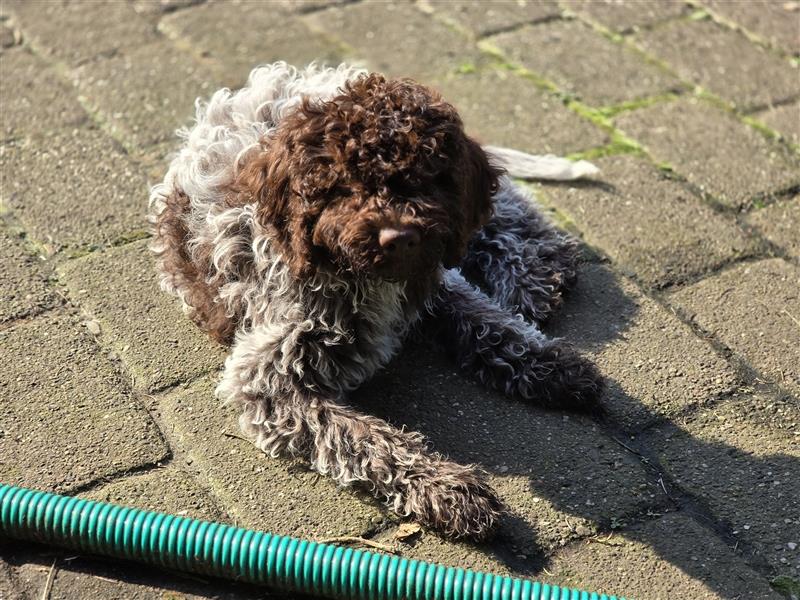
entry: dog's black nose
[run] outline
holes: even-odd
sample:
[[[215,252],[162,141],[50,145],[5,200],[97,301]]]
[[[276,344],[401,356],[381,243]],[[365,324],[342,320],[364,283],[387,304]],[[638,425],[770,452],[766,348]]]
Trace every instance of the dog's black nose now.
[[[378,240],[380,246],[386,254],[404,254],[418,246],[421,240],[420,232],[416,227],[410,226],[399,226],[382,228],[379,233]]]

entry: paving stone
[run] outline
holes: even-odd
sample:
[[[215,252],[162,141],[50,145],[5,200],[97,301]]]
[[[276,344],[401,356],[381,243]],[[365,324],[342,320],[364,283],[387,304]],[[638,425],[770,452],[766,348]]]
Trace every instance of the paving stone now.
[[[609,141],[607,134],[565,107],[559,99],[538,89],[533,83],[506,71],[479,67],[475,72],[456,73],[431,81],[431,85],[440,91],[447,100],[456,106],[465,123],[468,132],[483,142],[495,145],[511,147],[539,154],[550,153],[562,155],[604,145]]]
[[[668,0],[629,2],[617,0],[560,0],[563,7],[590,19],[617,33],[626,33],[656,24],[663,21],[680,17],[688,12],[688,3],[678,0]]]
[[[175,129],[190,124],[195,112],[194,103],[197,97],[207,98],[223,85],[211,74],[208,68],[176,48],[171,41],[163,39],[153,43],[137,47],[107,59],[83,66],[71,71],[70,76],[89,106],[108,126],[111,133],[127,147],[143,148],[162,141],[175,139]]]
[[[100,131],[84,127],[71,130],[56,131],[46,140],[18,141],[0,147],[0,171],[2,175],[2,198],[8,208],[23,224],[34,240],[53,246],[53,250],[93,246],[111,243],[134,231],[143,229],[148,185],[138,168],[113,141]]]
[[[81,600],[87,598],[110,600],[195,600],[206,599],[231,600],[288,598],[266,592],[262,589],[234,582],[183,574],[176,571],[140,565],[132,561],[91,557],[67,550],[61,551],[42,546],[12,542],[0,543],[0,600],[40,600],[44,597],[50,600]],[[7,571],[14,595],[3,596],[3,570]],[[48,594],[43,595],[52,568],[53,572],[52,586]]]
[[[353,404],[365,412],[385,418],[396,425],[422,432],[436,450],[463,464],[476,464],[490,474],[492,484],[512,511],[502,520],[500,536],[528,556],[548,553],[572,540],[588,535],[601,526],[608,526],[612,520],[660,506],[664,497],[656,484],[648,480],[638,461],[601,433],[594,421],[577,415],[536,409],[504,398],[466,380],[437,350],[414,343],[377,376],[354,394]]]
[[[746,222],[755,228],[772,242],[786,251],[789,256],[800,260],[800,195],[791,199],[773,204],[767,207],[750,213],[746,218]]]
[[[4,23],[5,17],[0,17],[0,54],[4,54],[8,48],[10,48],[18,43],[18,38],[13,29]]]
[[[38,52],[46,54],[71,66],[91,61],[103,56],[111,56],[125,48],[137,46],[157,38],[155,27],[136,13],[131,3],[114,0],[98,0],[87,2],[9,0],[9,7],[25,37]]]
[[[681,84],[673,77],[657,66],[646,62],[643,57],[623,45],[612,42],[579,21],[558,21],[526,27],[491,38],[491,43],[499,48],[513,61],[550,80],[562,90],[578,97],[584,102],[593,106],[611,105],[677,90]]]
[[[789,143],[800,146],[800,102],[771,108],[754,115],[768,126],[781,134]]]
[[[2,542],[0,542],[0,600],[32,600],[36,597],[32,582],[23,580],[19,581],[16,570],[10,565],[3,560],[4,549]]]
[[[181,312],[176,300],[159,289],[153,260],[147,249],[147,241],[143,240],[65,263],[59,271],[61,280],[68,286],[71,298],[99,322],[103,342],[110,344],[125,363],[133,376],[136,387],[149,391],[155,391],[180,382],[186,382],[221,366],[226,352],[191,323]]]
[[[732,2],[728,0],[703,0],[703,5],[712,9],[715,14],[750,31],[774,46],[781,48],[796,55],[800,54],[800,10],[795,2],[778,2],[766,0],[751,0],[747,2]]]
[[[423,81],[451,72],[463,64],[476,64],[481,54],[469,40],[446,25],[435,20],[409,4],[373,2],[363,2],[342,8],[333,8],[309,15],[304,19],[311,27],[343,42],[356,51],[357,57],[363,59],[370,68],[394,76],[413,77]]]
[[[679,21],[639,34],[636,38],[637,43],[650,53],[669,64],[681,78],[702,87],[731,102],[741,110],[768,105],[800,94],[800,71],[781,58],[749,41],[744,35],[727,29],[709,20],[697,21]]]
[[[727,113],[699,100],[691,98],[665,104],[659,104],[620,115],[615,124],[627,134],[644,144],[656,161],[670,163],[677,172],[703,191],[712,195],[723,204],[733,207],[740,207],[756,197],[770,195],[800,183],[800,162],[777,145],[766,140],[761,133],[740,122]]]
[[[524,24],[558,17],[561,12],[556,0],[495,0],[491,2],[471,2],[467,0],[419,0],[416,5],[424,12],[437,14],[478,36],[488,35]]]
[[[334,6],[343,5],[357,1],[358,0],[277,0],[277,4],[288,10],[299,13],[304,13],[323,9]]]
[[[163,512],[186,517],[229,523],[233,523],[218,507],[215,499],[210,496],[209,491],[202,486],[188,473],[171,465],[140,475],[131,475],[82,495],[88,499],[148,510]]]
[[[777,401],[771,397],[747,394],[697,414],[679,427],[670,424],[658,427],[649,434],[648,444],[657,450],[660,460],[677,484],[706,503],[716,517],[726,523],[735,538],[750,546],[746,552],[770,564],[774,573],[800,578],[800,479],[796,476],[800,469],[800,411],[793,401]]]
[[[170,41],[163,40],[155,44],[139,48],[124,56],[118,56],[88,68],[80,68],[70,72],[73,82],[83,94],[82,98],[104,123],[109,131],[140,159],[146,159],[155,149],[168,148],[173,154],[177,146],[176,130],[192,123],[195,112],[195,100],[205,100],[225,84],[233,85],[233,78],[226,82],[213,75],[208,65],[197,61],[187,54],[176,50]],[[170,63],[166,69],[163,63]]]
[[[800,371],[796,368],[800,361],[800,326],[797,319],[800,314],[800,269],[780,259],[771,259],[752,263],[741,264],[670,295],[668,301],[681,309],[698,325],[745,359],[751,366],[796,394],[800,394]]]
[[[189,389],[160,400],[157,408],[172,444],[186,452],[194,467],[203,473],[223,508],[241,526],[260,529],[280,534],[316,539],[344,535],[359,535],[383,520],[377,503],[347,488],[339,490],[331,478],[317,476],[305,468],[303,463],[286,459],[268,457],[247,440],[239,439],[238,414],[233,408],[222,406],[214,397],[213,384],[204,380]]]
[[[563,337],[584,352],[595,361],[606,378],[608,387],[603,404],[616,422],[626,429],[633,431],[643,428],[658,418],[673,416],[690,406],[704,403],[729,391],[736,382],[735,374],[725,361],[676,317],[638,291],[635,286],[603,265],[586,265],[580,271],[577,286],[570,294],[561,312],[554,316],[547,329],[551,335]]]
[[[145,15],[159,15],[163,13],[167,13],[197,5],[202,4],[207,0],[133,0],[133,7],[136,12]]]
[[[489,545],[485,544],[459,543],[446,540],[434,534],[424,532],[420,535],[415,537],[411,544],[399,543],[391,536],[397,530],[393,529],[373,538],[377,541],[399,549],[403,557],[409,560],[421,560],[438,563],[450,567],[469,569],[503,575],[520,576],[499,557],[493,556]]]
[[[753,253],[756,245],[733,221],[715,212],[680,184],[665,177],[647,161],[631,156],[616,156],[593,161],[601,170],[602,183],[591,182],[548,185],[543,189],[550,200],[575,223],[588,243],[601,248],[626,272],[634,275],[647,286],[660,287],[682,282],[689,278],[714,269],[725,263]]]
[[[5,406],[0,414],[0,479],[6,483],[59,491],[64,491],[110,475],[157,462],[165,458],[169,451],[151,419],[109,361],[100,354],[91,338],[80,325],[78,317],[49,313],[30,322],[0,332],[0,395]]]
[[[255,2],[241,2],[233,9],[230,4],[211,3],[186,11],[179,11],[162,19],[159,25],[160,30],[173,39],[179,40],[212,61],[218,76],[227,83],[238,87],[244,84],[250,71],[257,65],[270,63],[280,60],[301,67],[313,61],[337,66],[342,60],[340,51],[331,43],[312,33],[304,23],[290,14],[288,9],[274,4],[266,5]]]
[[[49,268],[42,264],[40,259],[32,254],[25,246],[22,236],[14,234],[6,228],[0,227],[0,323],[23,317],[34,315],[59,304],[58,298],[50,287],[48,280]]]
[[[54,130],[71,130],[87,122],[88,116],[78,102],[76,92],[56,71],[25,48],[20,47],[4,54],[0,64],[0,77],[3,100],[0,116],[0,137],[7,139],[33,135],[41,137],[49,137]],[[6,93],[6,90],[14,90],[14,93]]]
[[[782,597],[771,589],[762,576],[750,569],[743,560],[721,540],[683,513],[674,513],[633,527],[613,536],[595,539],[592,543],[575,545],[555,558],[547,569],[567,585],[630,598],[650,598],[654,600],[665,600],[677,597],[686,597],[723,600],[733,598],[780,600]]]

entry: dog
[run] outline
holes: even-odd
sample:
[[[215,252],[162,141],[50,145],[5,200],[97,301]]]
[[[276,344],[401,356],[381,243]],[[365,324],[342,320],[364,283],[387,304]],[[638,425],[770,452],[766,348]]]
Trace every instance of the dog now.
[[[466,134],[457,110],[434,90],[407,79],[392,79],[352,67],[295,69],[282,62],[256,68],[241,91],[218,90],[207,103],[198,101],[196,124],[182,131],[183,145],[162,182],[151,190],[152,244],[163,289],[181,298],[187,316],[219,342],[232,345],[216,395],[241,408],[240,427],[267,455],[303,455],[317,472],[330,475],[340,485],[361,484],[396,512],[453,538],[485,539],[497,523],[504,505],[476,467],[460,465],[429,449],[422,435],[396,427],[347,405],[347,395],[389,362],[411,332],[432,336],[446,347],[464,373],[511,398],[540,406],[595,411],[604,384],[595,366],[560,340],[547,338],[538,326],[561,305],[563,293],[576,276],[576,242],[544,219],[528,193],[513,183],[502,167],[515,175],[570,179],[594,172],[592,164],[481,146]]]

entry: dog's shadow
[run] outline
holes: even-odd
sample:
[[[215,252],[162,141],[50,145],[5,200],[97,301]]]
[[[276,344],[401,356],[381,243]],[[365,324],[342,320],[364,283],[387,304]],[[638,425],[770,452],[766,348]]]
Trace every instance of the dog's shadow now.
[[[614,414],[634,414],[639,421],[658,421],[669,436],[679,437],[693,455],[720,457],[733,473],[773,472],[800,472],[800,461],[791,456],[773,455],[759,458],[722,443],[710,443],[696,438],[669,420],[656,416],[644,402],[625,393],[619,383],[608,378],[604,403],[611,408],[609,416],[598,419],[564,412],[548,411],[510,401],[471,382],[433,345],[415,340],[388,368],[360,389],[351,400],[364,411],[424,433],[434,448],[460,463],[475,463],[488,472],[511,509],[501,524],[497,536],[485,548],[517,574],[534,577],[548,567],[548,558],[562,545],[598,534],[617,533],[629,540],[648,545],[655,554],[724,595],[732,592],[723,576],[710,581],[707,568],[671,537],[643,533],[643,527],[627,527],[628,523],[642,524],[665,512],[683,510],[733,550],[732,525],[717,517],[708,522],[711,511],[700,502],[664,484],[665,473],[625,444],[628,432],[615,421]],[[626,331],[639,311],[638,301],[628,296],[610,270],[598,265],[586,265],[584,271],[590,271],[567,300],[564,309],[546,328],[550,334],[562,336],[589,353],[610,344],[626,344]],[[745,542],[735,548],[749,550],[751,564],[759,562]],[[775,503],[776,510],[786,514],[790,509]],[[769,571],[762,559],[760,571]]]

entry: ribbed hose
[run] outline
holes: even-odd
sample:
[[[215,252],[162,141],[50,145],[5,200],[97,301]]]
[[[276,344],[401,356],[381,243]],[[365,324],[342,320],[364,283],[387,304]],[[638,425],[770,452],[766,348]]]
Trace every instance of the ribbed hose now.
[[[0,484],[0,536],[58,545],[90,553],[129,559],[179,570],[210,575],[318,596],[338,598],[401,600],[617,600],[612,597],[517,579],[438,565],[430,563],[312,542],[199,520]]]

